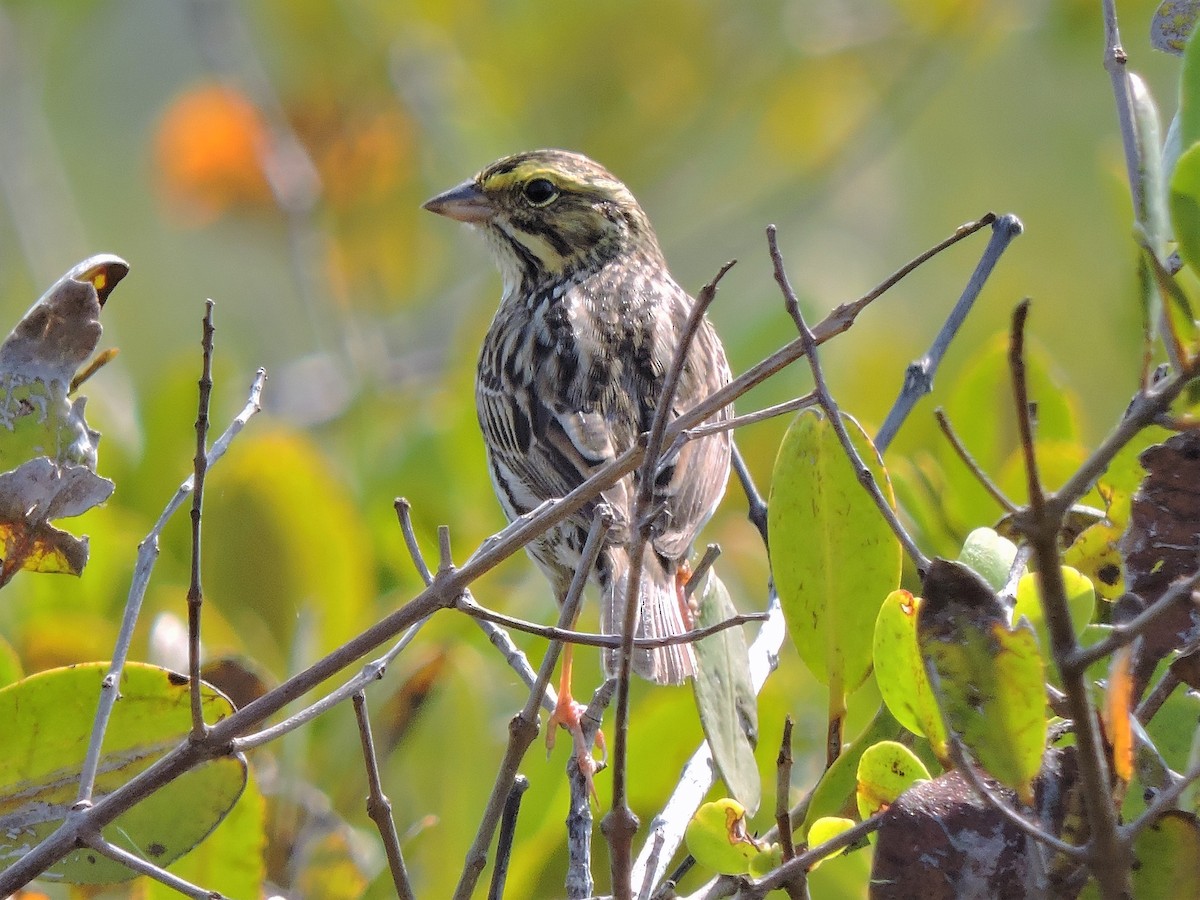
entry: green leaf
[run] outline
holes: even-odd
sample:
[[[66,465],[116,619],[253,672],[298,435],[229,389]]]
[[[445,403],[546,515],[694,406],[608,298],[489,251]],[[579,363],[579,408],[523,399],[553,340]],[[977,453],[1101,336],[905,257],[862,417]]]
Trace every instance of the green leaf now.
[[[101,682],[109,667],[105,662],[44,671],[0,690],[0,720],[6,724],[0,735],[0,868],[14,860],[61,824],[76,799],[79,778]],[[166,865],[200,843],[224,817],[241,794],[246,778],[245,761],[239,757],[226,755],[187,772],[116,819],[104,832],[105,839],[158,865]],[[159,667],[131,662],[125,666],[119,687],[120,695],[104,742],[94,799],[106,797],[185,739],[191,726],[187,679]],[[50,876],[74,883],[100,884],[130,879],[133,872],[91,850],[82,848],[48,870]],[[213,723],[233,712],[231,704],[213,689],[202,686],[202,704],[207,722]]]
[[[689,853],[701,864],[719,873],[732,875],[748,873],[752,859],[761,851],[746,830],[746,809],[735,800],[726,798],[701,805],[685,829],[685,840]]]
[[[1200,141],[1200,48],[1193,31],[1187,42],[1181,75],[1179,98],[1180,142],[1183,148],[1187,148]]]
[[[809,409],[797,416],[783,439],[773,472],[769,511],[772,572],[790,634],[803,660],[818,680],[829,686],[833,711],[870,673],[873,624],[885,596],[899,585],[902,547],[859,482],[825,414]],[[844,416],[851,439],[890,503],[894,503],[890,483],[876,452],[856,422]]]
[[[1175,900],[1179,898],[1200,896],[1200,826],[1195,815],[1179,810],[1169,810],[1159,820],[1142,831],[1134,843],[1133,894],[1140,900]]]
[[[998,781],[1014,789],[1023,802],[1032,802],[1032,783],[1040,768],[1046,740],[1046,726],[1043,665],[1035,633],[1029,626],[1009,627],[1007,613],[985,582],[964,566],[937,559],[931,565],[923,586],[924,598],[918,617],[918,639],[948,730],[958,734],[976,758]]]
[[[930,774],[919,758],[905,746],[895,741],[884,741],[868,748],[863,754],[857,768],[856,801],[860,817],[864,820],[877,813],[885,810],[916,782],[930,780]]]
[[[854,827],[856,823],[853,819],[842,817],[823,817],[816,820],[808,830],[808,847],[814,848],[832,839]],[[810,870],[817,867],[823,861],[834,858],[845,852],[846,848],[842,847],[823,857],[811,866]]]
[[[1200,144],[1191,144],[1180,156],[1170,182],[1170,209],[1179,254],[1195,274],[1200,272]],[[1165,322],[1177,356],[1186,361],[1196,352],[1197,331],[1190,299],[1178,280],[1165,270],[1162,264],[1151,254],[1148,260],[1165,313]]]
[[[1050,641],[1044,615],[1044,607],[1040,592],[1040,580],[1035,573],[1028,573],[1019,580],[1011,621],[1018,624],[1024,617],[1034,629],[1043,653],[1043,658],[1048,661],[1052,658]],[[1072,567],[1061,566],[1069,612],[1076,636],[1080,635],[1091,620],[1095,609],[1096,592],[1090,579]]]
[[[761,784],[753,750],[758,728],[756,696],[749,675],[749,658],[742,628],[727,628],[694,644],[699,666],[693,687],[701,724],[712,751],[717,770],[733,797],[754,814],[761,800]],[[726,589],[714,571],[710,569],[701,592],[696,623],[698,627],[708,627],[732,617],[738,613]]]
[[[983,578],[995,590],[1000,591],[1007,582],[1010,571],[1016,557],[1017,549],[1013,543],[990,528],[983,527],[976,529],[969,534],[958,557],[959,561],[967,565]]]
[[[171,872],[193,883],[218,892],[225,897],[263,897],[263,883],[266,876],[264,853],[267,841],[265,830],[265,802],[255,780],[251,776],[241,797],[211,834],[198,846],[168,867]],[[179,894],[172,889],[151,879],[145,879],[145,892],[143,900],[178,900]]]
[[[1137,175],[1140,181],[1142,208],[1135,211],[1136,220],[1146,244],[1160,261],[1166,260],[1170,228],[1167,211],[1167,189],[1162,167],[1163,147],[1158,109],[1143,79],[1132,71],[1128,77],[1130,89],[1135,135],[1138,144],[1140,169]],[[1157,321],[1157,314],[1149,320],[1153,323]]]
[[[896,590],[888,596],[880,610],[874,632],[873,656],[876,681],[885,704],[899,723],[912,733],[927,737],[939,759],[947,760],[945,730],[940,711],[927,677],[917,640],[917,620],[921,599],[904,590]]]

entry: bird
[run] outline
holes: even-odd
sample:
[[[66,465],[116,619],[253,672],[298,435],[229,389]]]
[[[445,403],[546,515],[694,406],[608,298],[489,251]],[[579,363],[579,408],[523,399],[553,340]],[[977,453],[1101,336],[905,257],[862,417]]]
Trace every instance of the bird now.
[[[664,383],[695,301],[671,276],[651,222],[629,189],[601,165],[578,153],[557,149],[541,149],[505,157],[423,204],[425,210],[471,225],[481,233],[502,275],[502,295],[478,356],[476,401],[491,480],[503,511],[510,522],[569,492],[637,442],[650,428]],[[731,438],[727,430],[713,429],[665,457],[655,474],[653,518],[638,585],[635,638],[663,638],[690,631],[693,616],[684,592],[693,542],[722,499],[730,470]],[[608,504],[616,521],[590,575],[600,588],[602,633],[620,634],[628,589],[633,506],[639,487],[638,470],[621,478],[593,502],[531,542],[526,550],[546,577],[560,606],[574,576],[598,503]],[[706,317],[701,321],[682,364],[670,415],[688,411],[731,380],[722,340]],[[696,657],[689,642],[633,649],[632,670],[655,684],[678,685],[696,673]],[[570,644],[564,658],[558,705],[546,740],[552,744],[556,721],[577,732],[581,706],[570,699]],[[604,673],[615,674],[617,652],[603,650]],[[705,421],[722,423],[733,415],[728,405]]]

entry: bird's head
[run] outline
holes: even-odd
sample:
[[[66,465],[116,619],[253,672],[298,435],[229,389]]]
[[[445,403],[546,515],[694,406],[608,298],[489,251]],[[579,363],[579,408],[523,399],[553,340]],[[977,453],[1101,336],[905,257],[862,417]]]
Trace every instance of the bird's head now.
[[[496,161],[471,179],[425,202],[424,209],[473,225],[483,230],[508,287],[560,280],[597,270],[614,257],[639,251],[660,259],[661,253],[647,217],[629,190],[603,167],[583,155],[562,150],[546,149],[517,154]]]

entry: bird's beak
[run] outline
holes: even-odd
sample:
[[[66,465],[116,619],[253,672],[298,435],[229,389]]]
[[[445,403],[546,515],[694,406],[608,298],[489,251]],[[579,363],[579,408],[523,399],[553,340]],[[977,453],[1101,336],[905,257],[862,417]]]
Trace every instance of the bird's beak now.
[[[467,181],[442,193],[425,202],[421,207],[434,213],[462,222],[476,224],[491,221],[494,215],[494,209],[488,198],[474,181]]]

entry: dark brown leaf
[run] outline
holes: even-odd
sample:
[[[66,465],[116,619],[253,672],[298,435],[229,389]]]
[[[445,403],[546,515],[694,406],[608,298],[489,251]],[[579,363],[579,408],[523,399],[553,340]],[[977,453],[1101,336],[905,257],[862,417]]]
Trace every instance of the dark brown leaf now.
[[[1159,598],[1175,580],[1193,575],[1200,559],[1200,431],[1186,431],[1144,451],[1139,458],[1147,473],[1133,499],[1129,527],[1119,544],[1125,566],[1127,589],[1135,596],[1122,605],[1114,620],[1124,621]],[[1182,598],[1145,630],[1134,668],[1135,697],[1140,695],[1158,662],[1168,654],[1200,636],[1200,612],[1190,598]]]

